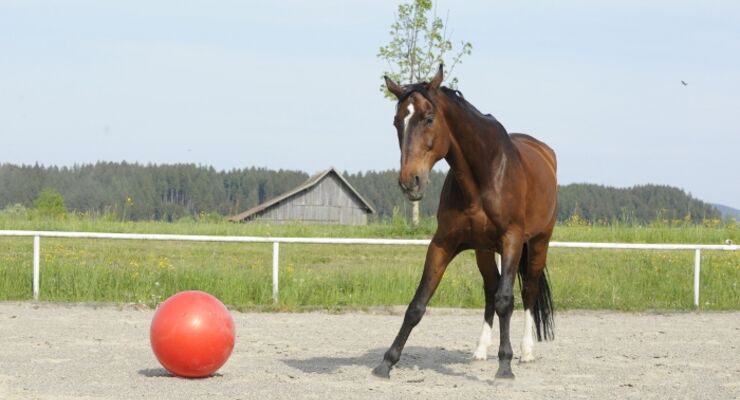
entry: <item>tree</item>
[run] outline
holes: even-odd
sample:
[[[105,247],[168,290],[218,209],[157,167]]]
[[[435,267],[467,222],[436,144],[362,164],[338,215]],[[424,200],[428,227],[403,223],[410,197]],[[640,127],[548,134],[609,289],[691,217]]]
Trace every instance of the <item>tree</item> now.
[[[436,15],[436,8],[431,0],[414,0],[399,5],[397,17],[390,30],[391,40],[387,45],[380,48],[377,56],[388,62],[389,69],[382,74],[401,84],[426,81],[436,70],[439,65],[443,64],[447,66],[447,72],[445,76],[449,86],[455,88],[458,82],[457,78],[452,76],[452,72],[457,64],[462,63],[462,57],[472,53],[472,43],[460,41],[461,48],[455,53],[451,39],[451,32],[447,31],[447,17],[443,20]],[[413,202],[412,221],[414,225],[418,225],[420,213],[419,207],[420,202]],[[385,85],[381,82],[381,90],[387,98],[392,100],[396,97],[388,91]],[[427,15],[432,12],[431,18]]]
[[[42,191],[34,202],[34,207],[39,216],[43,217],[63,219],[66,217],[66,210],[63,197],[59,192],[50,188],[42,190]]]
[[[392,38],[387,45],[380,48],[377,57],[387,61],[389,70],[383,72],[382,76],[387,76],[400,84],[426,81],[435,73],[439,64],[444,64],[447,69],[445,76],[446,81],[450,87],[456,87],[458,79],[451,74],[456,65],[462,62],[463,56],[472,54],[472,46],[470,42],[461,41],[459,50],[455,51],[451,39],[451,32],[447,31],[447,17],[444,22],[436,13],[432,0],[414,0],[399,5],[396,20],[391,26],[390,34]],[[388,99],[395,100],[395,96],[388,92],[386,86],[381,82],[381,90]],[[431,20],[428,14],[432,11]]]

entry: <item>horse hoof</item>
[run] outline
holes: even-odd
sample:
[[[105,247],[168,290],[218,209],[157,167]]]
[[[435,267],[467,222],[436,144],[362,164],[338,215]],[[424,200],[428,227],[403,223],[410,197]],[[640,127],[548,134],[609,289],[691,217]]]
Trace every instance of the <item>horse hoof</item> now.
[[[484,349],[484,351],[475,351],[473,354],[472,359],[476,361],[483,361],[487,360],[487,353]]]
[[[372,374],[376,377],[384,379],[388,379],[390,378],[389,371],[390,373],[390,368],[384,364],[381,364],[377,366],[377,367],[373,369]]]
[[[520,358],[519,363],[530,363],[535,361],[535,360],[534,356],[530,354],[531,355],[524,356],[524,355]]]
[[[516,377],[515,376],[511,370],[500,370],[496,373],[495,377],[498,379],[513,379]]]

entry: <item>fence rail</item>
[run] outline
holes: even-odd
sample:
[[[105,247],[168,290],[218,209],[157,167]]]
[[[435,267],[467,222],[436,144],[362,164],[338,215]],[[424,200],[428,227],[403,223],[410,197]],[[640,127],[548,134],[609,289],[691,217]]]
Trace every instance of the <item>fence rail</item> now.
[[[220,242],[243,243],[273,243],[273,271],[272,293],[273,301],[277,302],[279,294],[279,243],[316,244],[360,245],[428,245],[431,240],[399,239],[336,238],[259,237],[249,236],[217,236],[195,235],[152,234],[81,232],[36,231],[0,230],[0,236],[27,237],[34,237],[33,264],[33,298],[38,300],[40,289],[40,237],[56,238],[103,239],[132,240],[177,241]],[[739,245],[675,244],[608,243],[568,242],[562,242],[552,241],[549,247],[570,248],[605,249],[677,250],[691,250],[695,251],[694,266],[694,305],[699,306],[699,297],[701,262],[701,250],[714,250],[735,251],[740,250]]]

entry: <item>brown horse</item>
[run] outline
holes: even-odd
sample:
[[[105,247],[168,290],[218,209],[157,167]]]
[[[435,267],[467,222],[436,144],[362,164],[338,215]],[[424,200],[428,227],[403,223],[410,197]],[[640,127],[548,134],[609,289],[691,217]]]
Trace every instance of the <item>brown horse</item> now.
[[[524,333],[521,362],[532,361],[533,333],[535,328],[538,340],[553,338],[552,300],[545,271],[548,246],[556,219],[556,156],[551,148],[530,136],[522,134],[509,134],[493,116],[482,114],[462,97],[461,93],[442,86],[443,69],[441,64],[433,81],[401,86],[386,77],[387,88],[398,100],[394,124],[396,128],[401,152],[399,184],[406,196],[413,201],[421,199],[428,180],[428,173],[436,162],[444,158],[450,167],[441,195],[437,217],[438,227],[428,248],[421,281],[413,299],[407,309],[400,331],[381,362],[372,372],[387,379],[393,365],[397,363],[411,331],[419,322],[450,261],[462,251],[473,249],[484,284],[485,306],[483,329],[473,359],[486,359],[490,343],[494,311],[499,316],[500,338],[497,378],[514,378],[511,368],[512,351],[509,329],[514,304],[513,285],[517,271],[521,279],[521,292],[525,313]],[[501,272],[496,268],[495,253],[501,254]]]

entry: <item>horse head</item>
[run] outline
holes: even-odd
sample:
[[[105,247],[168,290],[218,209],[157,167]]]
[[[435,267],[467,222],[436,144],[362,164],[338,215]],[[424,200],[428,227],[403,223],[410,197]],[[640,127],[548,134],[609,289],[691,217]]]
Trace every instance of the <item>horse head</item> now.
[[[443,80],[443,67],[440,63],[438,71],[431,81],[401,86],[386,76],[385,80],[388,90],[396,96],[398,100],[393,124],[396,128],[401,153],[399,183],[400,187],[409,200],[416,201],[422,199],[429,177],[429,173],[434,164],[446,155],[450,146],[450,139],[449,130],[442,114],[434,99]]]

